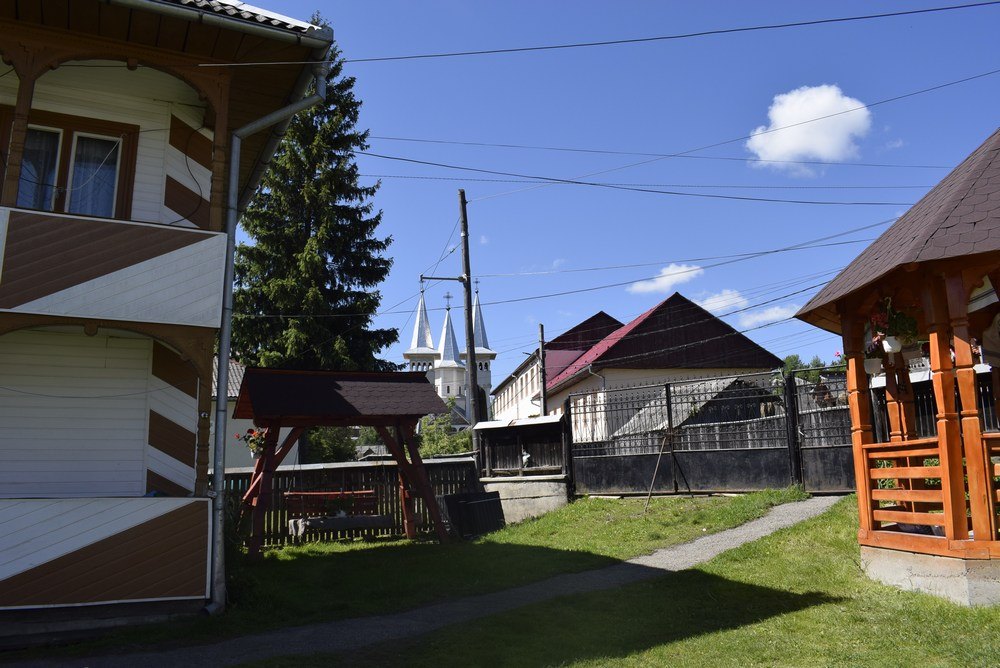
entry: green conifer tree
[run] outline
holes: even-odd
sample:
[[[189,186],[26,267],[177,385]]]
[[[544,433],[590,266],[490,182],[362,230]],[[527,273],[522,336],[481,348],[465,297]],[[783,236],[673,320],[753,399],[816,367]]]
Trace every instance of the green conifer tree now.
[[[375,211],[372,200],[378,186],[360,185],[353,151],[367,149],[367,132],[356,129],[361,102],[353,93],[355,78],[343,75],[341,53],[334,47],[325,103],[294,116],[271,165],[240,222],[253,243],[239,245],[236,251],[233,348],[235,356],[246,365],[283,368],[351,370],[394,370],[396,365],[378,358],[378,353],[398,338],[396,329],[372,329],[372,321],[382,298],[376,287],[386,278],[393,261],[384,255],[392,238],[375,236],[382,212]]]

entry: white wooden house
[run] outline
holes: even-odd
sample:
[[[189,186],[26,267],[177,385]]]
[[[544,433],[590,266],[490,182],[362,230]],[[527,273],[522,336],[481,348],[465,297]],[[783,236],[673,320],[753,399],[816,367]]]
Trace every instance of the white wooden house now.
[[[309,66],[241,67],[201,65],[323,59],[331,42],[331,31],[229,0],[75,0],[71,3],[18,0],[0,3],[0,283],[0,613],[14,609],[172,601],[190,608],[202,606],[209,595],[211,523],[207,476],[213,351],[221,321],[225,254],[224,211],[228,170],[237,170],[240,206],[249,199],[280,137],[268,131],[244,139],[240,165],[227,165],[231,131],[301,98],[313,76]]]

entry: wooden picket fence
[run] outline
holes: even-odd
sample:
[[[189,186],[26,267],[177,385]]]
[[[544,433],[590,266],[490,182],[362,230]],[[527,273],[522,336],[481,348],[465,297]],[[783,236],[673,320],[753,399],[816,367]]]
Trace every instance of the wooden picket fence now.
[[[269,509],[265,521],[263,547],[279,546],[292,542],[288,530],[288,510],[284,493],[288,491],[336,491],[375,490],[377,502],[377,514],[392,516],[393,524],[391,529],[354,529],[342,531],[311,531],[306,534],[304,541],[316,541],[374,537],[384,535],[403,535],[402,510],[400,500],[397,467],[393,460],[380,461],[284,466],[278,468],[274,477]],[[470,457],[425,460],[425,467],[436,496],[480,491],[475,461]],[[227,496],[233,504],[238,503],[250,485],[253,468],[228,468],[225,475]],[[414,494],[415,507],[418,520],[418,532],[432,533],[433,529],[423,501]]]

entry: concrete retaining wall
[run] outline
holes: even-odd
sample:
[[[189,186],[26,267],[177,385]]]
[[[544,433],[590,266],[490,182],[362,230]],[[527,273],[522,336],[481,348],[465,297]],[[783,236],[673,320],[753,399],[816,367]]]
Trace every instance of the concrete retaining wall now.
[[[481,481],[486,491],[499,493],[506,523],[510,524],[539,516],[568,504],[567,482],[564,476],[538,476],[521,478],[483,478]]]

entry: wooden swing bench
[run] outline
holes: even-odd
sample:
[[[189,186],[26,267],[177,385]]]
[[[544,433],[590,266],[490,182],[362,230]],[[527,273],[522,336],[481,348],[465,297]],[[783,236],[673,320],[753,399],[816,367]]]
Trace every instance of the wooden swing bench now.
[[[349,491],[292,491],[284,492],[285,505],[288,513],[288,524],[289,534],[296,540],[301,539],[307,530],[342,531],[356,529],[391,529],[395,524],[391,515],[379,515],[377,497],[374,490],[353,490]]]

